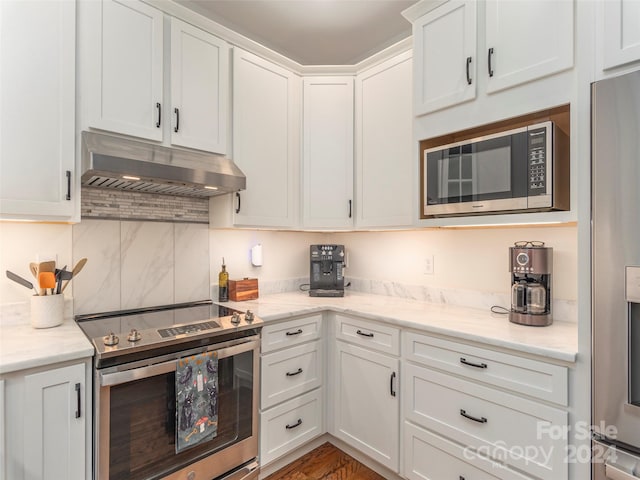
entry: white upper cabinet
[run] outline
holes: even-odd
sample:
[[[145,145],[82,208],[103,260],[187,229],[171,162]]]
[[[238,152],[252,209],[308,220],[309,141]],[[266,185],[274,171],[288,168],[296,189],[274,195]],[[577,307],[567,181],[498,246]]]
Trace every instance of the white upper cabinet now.
[[[414,158],[412,101],[412,52],[405,52],[356,76],[355,94],[356,212],[356,227],[387,227],[412,225],[414,200],[413,183],[413,162]]]
[[[88,73],[90,83],[88,100],[89,126],[96,128],[158,141],[162,141],[163,77],[163,12],[141,2],[132,0],[103,0],[86,3],[87,12],[91,17],[91,67]]]
[[[228,80],[228,46],[225,42],[206,32],[172,17],[171,22],[171,105],[172,109],[171,144],[222,153],[226,151]]]
[[[486,90],[490,93],[531,81],[565,70],[573,66],[574,5],[572,0],[541,1],[537,0],[507,1],[500,0],[486,0],[486,21],[485,28],[488,83]]]
[[[476,98],[476,71],[477,67],[476,46],[476,0],[456,1],[452,0],[431,11],[418,19],[413,26],[415,67],[414,92],[415,114],[420,115]]]
[[[75,33],[76,5],[74,1],[4,1],[0,2],[0,218],[63,221],[75,220],[78,213],[75,185]]]
[[[233,56],[233,159],[247,177],[246,190],[236,194],[233,200],[233,224],[247,226],[291,227],[297,225],[298,184],[300,136],[300,78],[287,70],[247,52],[234,47]]]
[[[616,67],[624,64],[640,60],[640,0],[608,0],[601,3],[603,10],[602,26],[603,30],[603,65],[605,69]]]
[[[223,154],[226,150],[228,106],[228,77],[229,71],[228,44],[207,32],[177,19],[168,17],[166,30],[164,12],[137,0],[103,0],[82,2],[84,25],[81,26],[87,46],[82,45],[84,67],[82,71],[87,77],[87,120],[81,128],[89,127],[165,143]],[[169,79],[169,86],[164,86],[163,79]]]
[[[303,83],[303,226],[315,228],[345,228],[353,226],[354,209],[353,196],[353,155],[354,81],[352,76],[339,77],[306,77]]]

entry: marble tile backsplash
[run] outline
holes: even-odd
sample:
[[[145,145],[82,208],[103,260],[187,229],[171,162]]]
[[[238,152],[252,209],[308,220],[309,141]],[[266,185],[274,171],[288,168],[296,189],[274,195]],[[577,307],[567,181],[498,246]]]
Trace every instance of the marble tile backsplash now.
[[[84,218],[82,222],[73,226],[73,263],[84,257],[89,259],[82,273],[74,283],[74,315],[199,300],[210,298],[209,263],[209,232],[208,225],[167,222],[96,220]]]

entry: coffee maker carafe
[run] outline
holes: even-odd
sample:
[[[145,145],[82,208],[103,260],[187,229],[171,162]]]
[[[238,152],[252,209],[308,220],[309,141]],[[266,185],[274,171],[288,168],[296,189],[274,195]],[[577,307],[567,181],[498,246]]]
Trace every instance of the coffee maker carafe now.
[[[316,297],[340,297],[344,296],[344,280],[343,271],[345,254],[343,245],[310,245],[310,284],[309,295]]]
[[[553,248],[545,247],[543,242],[529,241],[527,242],[517,242],[510,249],[510,271],[512,276],[511,289],[511,307],[509,318],[512,323],[535,326],[546,326],[552,324],[551,305],[551,281]]]

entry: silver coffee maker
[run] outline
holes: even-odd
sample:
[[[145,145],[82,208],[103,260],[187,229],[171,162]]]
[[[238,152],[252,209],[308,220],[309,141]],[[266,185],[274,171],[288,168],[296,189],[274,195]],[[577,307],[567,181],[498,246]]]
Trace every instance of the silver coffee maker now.
[[[518,324],[534,326],[546,326],[552,324],[551,305],[551,282],[553,249],[549,247],[544,247],[544,242],[532,241],[525,241],[521,242],[515,242],[514,246],[509,248],[510,258],[510,271],[512,276],[511,291],[511,308],[509,316],[510,322]]]

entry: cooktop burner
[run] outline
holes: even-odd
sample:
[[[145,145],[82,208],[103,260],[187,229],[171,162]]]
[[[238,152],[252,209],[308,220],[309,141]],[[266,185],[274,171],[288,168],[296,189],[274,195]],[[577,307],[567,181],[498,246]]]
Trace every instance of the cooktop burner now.
[[[209,300],[203,301],[83,315],[78,315],[74,318],[79,326],[94,345],[98,365],[114,364],[186,349],[195,346],[216,343],[227,339],[259,333],[263,322],[249,311],[244,312],[215,304]]]

